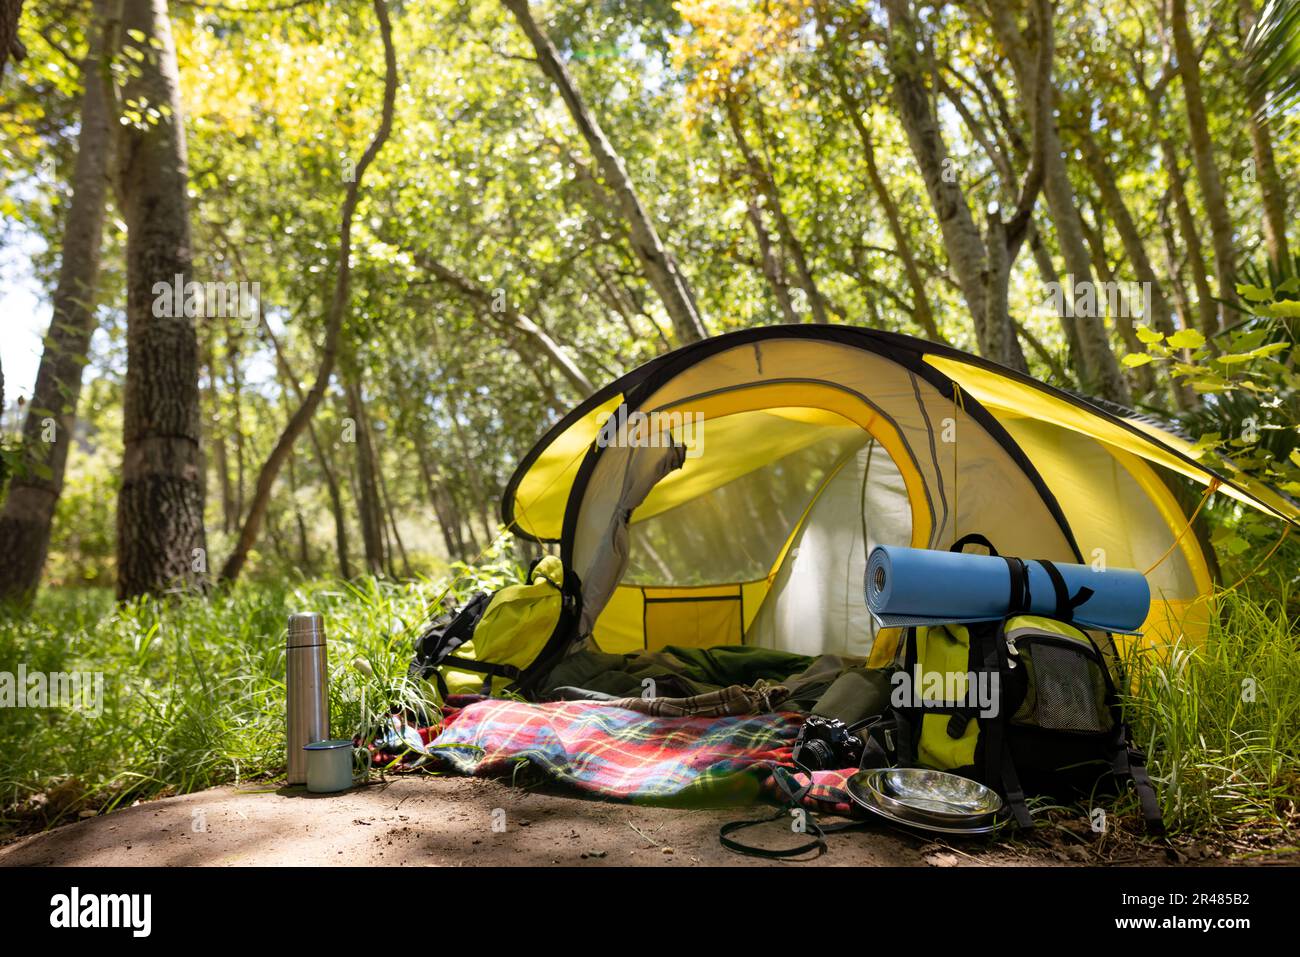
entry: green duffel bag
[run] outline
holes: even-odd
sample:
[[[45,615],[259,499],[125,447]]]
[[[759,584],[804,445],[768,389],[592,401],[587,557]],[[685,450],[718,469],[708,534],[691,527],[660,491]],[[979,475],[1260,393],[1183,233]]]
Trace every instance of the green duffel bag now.
[[[554,556],[546,556],[533,563],[524,583],[503,587],[490,596],[475,595],[459,613],[435,621],[417,641],[417,655],[412,670],[434,680],[443,699],[450,694],[477,694],[500,695],[508,691],[527,697],[560,658],[574,637],[581,611],[581,595],[579,579]]]

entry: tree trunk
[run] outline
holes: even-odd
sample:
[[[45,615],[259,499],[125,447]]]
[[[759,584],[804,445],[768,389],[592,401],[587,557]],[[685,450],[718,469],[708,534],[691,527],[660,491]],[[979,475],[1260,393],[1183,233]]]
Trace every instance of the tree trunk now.
[[[471,554],[477,554],[492,541],[491,529],[484,529],[485,537],[480,539],[474,524],[473,503],[467,500],[467,492],[462,485],[443,479],[440,486],[449,503],[450,512],[459,519],[463,517],[467,551]]]
[[[1171,308],[1162,283],[1158,279],[1144,242],[1116,181],[1111,167],[1091,137],[1086,135],[1080,138],[1086,165],[1099,190],[1102,204],[1114,224],[1137,281],[1149,292],[1150,315],[1146,317],[1154,329],[1166,335],[1174,333],[1176,329]],[[1187,387],[1170,377],[1168,385],[1170,395],[1179,408],[1185,409],[1194,404],[1194,398]],[[1130,343],[1130,351],[1143,351],[1135,348]]]
[[[496,524],[489,509],[485,505],[485,499],[495,498],[475,455],[461,420],[460,403],[454,395],[446,395],[451,428],[450,435],[454,443],[453,453],[465,465],[465,494],[472,500],[468,503],[462,502],[462,509],[468,520],[472,510],[477,510],[484,534],[485,543],[490,544],[496,536]]]
[[[991,218],[987,242],[976,225],[953,167],[938,121],[934,102],[924,78],[915,20],[908,0],[886,0],[890,23],[889,61],[894,80],[894,97],[909,144],[918,165],[943,236],[945,249],[973,318],[980,354],[1022,371],[1028,367],[1006,305],[1009,272],[1014,260],[1014,250],[1006,248],[1009,238],[996,211]],[[1025,184],[1032,179],[1041,185],[1041,162],[1033,163]],[[1017,226],[1016,249],[1023,239],[1024,231]],[[1041,146],[1041,137],[1035,135],[1036,144]]]
[[[807,297],[814,321],[820,323],[828,322],[825,304],[817,287],[802,243],[795,233],[784,210],[781,196],[773,175],[748,142],[738,106],[733,96],[728,96],[724,105],[730,128],[754,184],[765,199],[784,247],[789,251],[797,272],[800,286]]]
[[[257,538],[266,513],[277,476],[297,439],[310,423],[328,387],[337,358],[338,343],[344,318],[350,304],[350,261],[352,245],[352,222],[360,196],[360,189],[364,174],[389,137],[391,131],[397,82],[397,66],[386,0],[371,0],[379,23],[385,58],[385,78],[381,120],[377,132],[357,164],[342,205],[339,249],[335,285],[327,317],[325,337],[314,383],[277,442],[259,474],[255,493],[237,543],[222,569],[221,580],[229,583],[237,579]]]
[[[990,216],[986,245],[989,251],[986,275],[986,307],[989,311],[985,321],[987,340],[984,349],[986,355],[1018,371],[1027,372],[1027,363],[1021,353],[1018,357],[1012,352],[1012,344],[1019,353],[1015,332],[1010,322],[1003,320],[1009,295],[1009,284],[1012,259],[1006,248],[1006,236],[1000,213],[995,212]]]
[[[1167,138],[1162,138],[1161,149],[1180,234],[1188,255],[1188,262],[1197,296],[1198,327],[1208,338],[1219,330],[1218,308],[1208,281],[1203,248],[1196,222],[1187,197],[1185,180],[1172,144]]]
[[[1048,248],[1043,235],[1043,228],[1034,222],[1027,238],[1035,265],[1044,288],[1054,288],[1054,284],[1060,281],[1051,252]],[[1066,342],[1067,359],[1077,363],[1082,351],[1082,347],[1076,322],[1073,316],[1063,310],[1057,313],[1058,323]],[[1068,381],[1068,377],[1062,377],[1061,381]],[[1053,365],[1058,365],[1054,360]]]
[[[216,470],[221,501],[222,532],[231,535],[238,527],[239,517],[235,506],[234,491],[230,479],[227,443],[222,420],[219,381],[213,344],[215,326],[210,326],[204,341],[204,361],[207,371],[207,396],[209,412],[208,427],[209,443],[214,449],[214,466]]]
[[[1084,226],[1092,257],[1099,279],[1113,288],[1118,288],[1119,279],[1112,270],[1106,254],[1104,233],[1105,222],[1094,206],[1095,224],[1091,226],[1085,221]],[[1146,349],[1137,335],[1130,302],[1117,295],[1115,300],[1119,310],[1113,318],[1117,330],[1129,353],[1143,353]],[[1150,363],[1131,370],[1129,374],[1137,387],[1139,397],[1151,401],[1156,388],[1154,369]]]
[[[320,440],[313,422],[309,422],[307,428],[310,441],[326,482],[335,527],[336,553],[340,575],[344,580],[352,578],[346,518],[336,468],[326,448]],[[263,325],[285,379],[300,405],[305,401],[305,396],[294,371],[269,325]]]
[[[1189,295],[1181,276],[1182,266],[1178,257],[1178,245],[1169,216],[1168,205],[1171,200],[1168,192],[1157,207],[1157,218],[1165,254],[1170,286],[1182,325],[1188,328],[1193,328],[1192,317],[1193,313]],[[1191,386],[1171,376],[1171,384],[1178,407],[1187,411],[1200,407],[1200,397]]]
[[[0,0],[0,79],[3,79],[6,64],[9,59],[20,61],[26,58],[26,50],[19,37],[19,26],[24,0]]]
[[[1172,0],[1171,25],[1179,72],[1182,79],[1189,138],[1198,179],[1210,227],[1219,297],[1228,301],[1236,298],[1235,254],[1231,223],[1222,182],[1215,162],[1204,103],[1198,58],[1187,20],[1186,0]],[[1216,325],[1221,328],[1226,323],[1221,306]]]
[[[347,380],[345,387],[349,415],[353,421],[356,440],[354,444],[359,497],[358,502],[367,570],[372,574],[381,575],[384,569],[384,551],[381,526],[382,514],[376,482],[374,453],[368,421],[365,415],[359,387],[354,381]]]
[[[1094,282],[1091,256],[1088,250],[1082,220],[1061,151],[1059,138],[1053,130],[1047,151],[1047,170],[1044,191],[1046,195],[1067,275],[1075,286]],[[1110,343],[1104,315],[1074,317],[1074,327],[1079,343],[1078,358],[1082,367],[1078,371],[1084,388],[1112,401],[1126,404],[1132,400]]]
[[[994,116],[973,82],[964,84],[975,93],[988,125],[987,129],[976,118],[957,91],[952,89],[939,74],[937,80],[946,97],[962,118],[972,135],[982,146],[1003,179],[1003,193],[1014,201],[1009,189],[1016,179],[1009,155],[1013,147],[1023,159],[1029,153],[1024,140],[1014,125],[1008,126],[1005,133],[1010,146],[1005,145],[995,125]],[[1051,289],[1060,280],[1036,222],[1030,220],[1026,237],[1044,288]],[[1066,340],[1068,353],[1076,363],[1081,362],[1082,346],[1074,317],[1067,310],[1060,310],[1056,316]],[[1031,347],[1054,371],[1062,368],[1056,358],[1050,355],[1038,340],[1027,335],[1022,325],[1014,323],[1021,336],[1031,342]],[[988,89],[995,94],[1000,115],[1009,123],[1010,117],[997,86],[990,76],[982,78]],[[1058,376],[1060,381],[1068,381],[1068,377]]]
[[[1102,205],[1115,226],[1127,257],[1132,265],[1136,279],[1150,291],[1151,324],[1156,330],[1168,334],[1175,331],[1167,299],[1155,272],[1140,233],[1116,182],[1112,169],[1091,136],[1086,135],[1079,138],[1087,168],[1098,188]]]
[[[427,498],[434,511],[449,559],[465,560],[469,557],[461,531],[461,523],[455,513],[454,502],[449,508],[444,491],[434,478],[425,443],[422,435],[417,434],[413,442]]]
[[[228,328],[227,333],[227,374],[232,406],[232,419],[234,438],[234,456],[235,464],[232,497],[235,519],[235,528],[238,528],[244,514],[246,483],[247,437],[243,427],[244,383],[242,373],[242,334],[237,331],[232,334]]]
[[[1056,231],[1067,275],[1075,285],[1093,282],[1093,271],[1080,214],[1065,162],[1054,108],[1043,131],[1045,173],[1043,189]],[[1075,315],[1075,324],[1079,345],[1079,374],[1084,388],[1112,401],[1127,404],[1132,399],[1110,344],[1104,316],[1084,317]],[[1035,98],[1037,81],[1031,68],[1032,47],[1055,42],[1050,30],[1041,30],[1029,41],[1020,29],[1010,5],[1003,0],[991,0],[989,5],[993,30],[1006,52],[1019,88]],[[1059,99],[1049,76],[1045,81],[1050,85],[1044,92],[1053,108]]]
[[[59,276],[53,299],[52,317],[32,398],[25,418],[19,464],[0,515],[0,600],[31,598],[38,587],[49,548],[52,519],[63,484],[85,364],[95,324],[95,306],[108,179],[111,136],[102,71],[104,64],[104,2],[97,0],[89,48],[84,64],[80,130],[72,183],[72,195],[64,227]]]
[[[987,266],[984,244],[956,176],[951,175],[952,165],[918,61],[916,29],[909,3],[905,0],[886,0],[892,34],[889,53],[896,106],[912,152],[916,160],[944,240],[944,247],[974,322],[977,340],[983,349],[988,337],[985,328],[987,310],[984,282]]]
[[[912,318],[930,340],[942,343],[947,341],[939,329],[928,295],[924,278],[920,270],[910,234],[903,225],[900,211],[878,167],[873,142],[862,118],[856,112],[851,115],[861,143],[868,180],[884,214],[907,280],[912,292],[913,305]]]
[[[754,200],[749,200],[747,204],[747,215],[754,227],[760,254],[761,269],[773,293],[783,318],[787,323],[796,324],[802,321],[794,308],[788,284],[772,244],[771,238],[764,222],[761,209]]]
[[[881,173],[877,162],[873,137],[863,117],[863,105],[851,87],[842,62],[834,50],[828,54],[838,96],[861,145],[863,158],[869,184],[884,214],[908,283],[912,291],[913,304],[912,318],[930,340],[938,342],[947,342],[939,330],[929,299],[924,279],[919,267],[910,235],[904,227],[898,206]],[[818,30],[824,44],[831,43],[825,29],[825,17],[819,13]]]
[[[297,536],[298,552],[298,564],[304,575],[312,575],[310,552],[307,529],[298,495],[299,487],[297,477],[295,456],[290,456],[288,463],[288,477]]]
[[[343,507],[341,491],[335,468],[328,458],[312,424],[309,428],[311,440],[319,462],[325,475],[335,529],[336,551],[340,577],[346,580],[354,577],[350,560],[346,515]]]
[[[531,14],[527,0],[502,0],[520,25],[535,51],[539,66],[554,84],[579,130],[586,141],[608,185],[616,195],[629,228],[632,248],[668,314],[681,344],[705,338],[707,334],[690,289],[675,260],[664,246],[650,216],[636,191],[622,159],[585,103],[575,83],[550,39]]]
[[[202,459],[197,337],[194,320],[181,300],[167,303],[159,291],[191,280],[191,258],[186,150],[175,50],[165,0],[124,0],[120,27],[123,46],[134,46],[142,55],[120,92],[121,103],[144,100],[168,113],[145,127],[116,124],[115,171],[127,233],[127,368],[124,398],[124,454],[117,514],[118,599],[205,586],[208,578],[204,523],[205,474]]]
[[[388,523],[397,552],[401,559],[405,578],[410,579],[413,575],[407,552],[398,527],[397,520],[392,500],[389,494],[384,472],[381,465],[377,470],[380,497],[383,504]],[[392,563],[390,558],[390,571],[392,568]],[[392,577],[397,578],[395,571]]]

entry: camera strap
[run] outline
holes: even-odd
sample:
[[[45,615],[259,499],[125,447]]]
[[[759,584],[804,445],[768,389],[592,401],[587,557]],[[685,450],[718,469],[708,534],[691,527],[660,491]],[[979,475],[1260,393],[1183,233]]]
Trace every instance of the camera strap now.
[[[797,857],[815,850],[818,858],[829,849],[825,839],[827,834],[865,827],[869,821],[847,821],[824,825],[819,824],[814,813],[802,805],[803,800],[812,789],[813,780],[810,774],[808,785],[799,786],[790,771],[782,767],[776,767],[773,772],[776,783],[787,804],[769,817],[731,822],[722,826],[719,832],[720,843],[729,850],[755,857],[770,859],[784,859]],[[746,844],[730,836],[741,829],[791,818],[794,810],[804,814],[805,833],[811,836],[811,840],[791,848],[765,848]]]

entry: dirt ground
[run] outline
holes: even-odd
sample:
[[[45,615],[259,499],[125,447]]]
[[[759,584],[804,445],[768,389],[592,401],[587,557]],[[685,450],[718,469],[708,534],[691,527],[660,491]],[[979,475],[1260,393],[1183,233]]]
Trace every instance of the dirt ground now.
[[[146,803],[20,839],[0,848],[0,865],[212,865],[358,865],[362,866],[589,865],[679,866],[775,864],[806,867],[810,862],[773,862],[742,856],[720,847],[717,828],[728,821],[770,814],[766,807],[696,810],[639,807],[512,787],[496,780],[402,775],[341,794],[321,796],[273,785],[230,786]],[[1172,854],[1157,846],[1112,846],[1101,850],[1060,827],[1032,842],[992,843],[982,839],[942,843],[885,824],[865,831],[829,835],[830,850],[815,865],[916,866],[1226,863],[1208,853]],[[776,847],[800,843],[782,822],[746,831],[746,840]]]

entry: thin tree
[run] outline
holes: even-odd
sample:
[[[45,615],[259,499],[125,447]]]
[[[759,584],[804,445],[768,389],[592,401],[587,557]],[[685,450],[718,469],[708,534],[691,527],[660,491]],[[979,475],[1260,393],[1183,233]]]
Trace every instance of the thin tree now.
[[[1177,69],[1182,80],[1189,141],[1211,236],[1219,298],[1232,300],[1236,295],[1235,247],[1225,191],[1214,155],[1201,83],[1199,54],[1193,42],[1187,16],[1186,0],[1172,0],[1170,23],[1177,60]],[[1220,307],[1217,325],[1223,326],[1225,318]]]
[[[1271,131],[1271,119],[1267,106],[1267,92],[1253,79],[1254,60],[1252,54],[1258,47],[1263,31],[1258,29],[1259,19],[1252,0],[1239,0],[1239,14],[1243,29],[1248,38],[1248,48],[1244,61],[1245,89],[1250,113],[1248,122],[1255,168],[1255,178],[1259,186],[1264,215],[1263,219],[1265,242],[1270,260],[1278,274],[1284,278],[1294,271],[1287,235],[1287,199],[1286,190],[1276,164]],[[1293,22],[1300,26],[1300,9]]]
[[[2,79],[8,59],[19,61],[25,59],[26,50],[19,36],[19,26],[24,0],[0,0],[0,79]],[[0,398],[2,398],[2,390],[0,390]]]
[[[1046,127],[1040,132],[1044,141],[1043,160],[1045,165],[1043,190],[1052,218],[1067,273],[1075,284],[1092,283],[1093,270],[1082,219],[1067,168],[1055,113],[1058,97],[1052,77],[1035,68],[1042,47],[1054,45],[1051,3],[1037,3],[1030,5],[1039,13],[1029,22],[1033,32],[1022,31],[1009,0],[989,0],[990,25],[1006,54],[1018,86],[1025,94],[1021,102],[1035,105],[1039,100],[1038,84],[1045,84],[1048,106]],[[1131,401],[1129,390],[1110,344],[1103,315],[1090,317],[1077,316],[1075,325],[1079,346],[1080,377],[1085,388],[1107,399],[1126,404]]]
[[[366,568],[373,575],[382,575],[385,565],[385,553],[382,530],[382,514],[378,486],[376,458],[371,427],[364,405],[361,388],[361,372],[357,370],[355,357],[349,357],[343,364],[342,378],[344,382],[348,413],[354,435],[354,464],[359,495],[358,503]]]
[[[53,515],[62,489],[85,365],[95,324],[95,304],[107,193],[111,135],[102,73],[104,62],[105,1],[96,0],[87,56],[84,61],[80,127],[71,184],[72,193],[65,222],[58,281],[53,297],[53,314],[24,427],[19,465],[0,514],[0,600],[29,598],[38,587],[48,553]]]
[[[799,280],[799,287],[805,294],[814,322],[826,324],[829,320],[825,301],[816,283],[804,244],[797,234],[785,210],[785,203],[772,171],[750,142],[746,132],[737,93],[729,90],[722,104],[732,133],[754,185],[765,200],[766,206],[774,221],[783,246],[789,253]],[[754,112],[762,133],[762,107],[755,97]]]
[[[647,279],[662,301],[672,323],[679,342],[684,343],[703,339],[707,334],[691,290],[675,259],[665,247],[651,218],[634,186],[623,160],[586,104],[576,84],[548,35],[532,15],[527,0],[503,0],[504,5],[513,14],[535,51],[538,65],[555,86],[580,132],[586,141],[608,185],[614,191],[629,229],[632,248],[643,268]]]
[[[347,528],[344,512],[340,484],[337,478],[337,470],[327,448],[320,440],[314,421],[308,421],[307,432],[327,487],[335,529],[336,553],[340,576],[349,580],[352,576]],[[296,374],[269,324],[262,323],[261,327],[271,345],[283,375],[299,404],[305,402],[305,396]]]
[[[257,539],[266,516],[275,482],[297,439],[307,428],[326,392],[338,358],[339,340],[345,316],[350,305],[352,226],[364,175],[391,134],[397,83],[397,64],[386,0],[371,0],[379,24],[385,59],[385,76],[381,119],[377,131],[362,156],[348,185],[342,206],[336,276],[315,381],[284,429],[259,473],[254,494],[234,549],[222,567],[220,578],[224,584],[237,579]]]
[[[944,246],[973,319],[980,353],[1019,371],[1027,367],[1007,306],[1010,270],[1031,224],[1034,205],[1044,180],[1044,133],[1048,125],[1048,94],[1052,57],[1052,43],[1039,44],[1035,64],[1037,101],[1029,111],[1033,133],[1031,156],[1012,216],[1006,221],[997,207],[990,211],[986,236],[980,232],[959,181],[949,174],[951,162],[939,123],[934,98],[926,78],[927,67],[932,74],[934,66],[919,42],[919,30],[909,0],[887,0],[885,5],[890,21],[889,60],[894,82],[894,100],[912,152],[917,161],[944,240]],[[1042,0],[1036,4],[1040,30],[1050,37],[1050,7]]]

